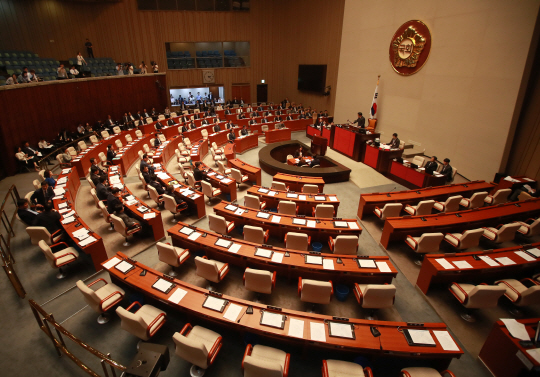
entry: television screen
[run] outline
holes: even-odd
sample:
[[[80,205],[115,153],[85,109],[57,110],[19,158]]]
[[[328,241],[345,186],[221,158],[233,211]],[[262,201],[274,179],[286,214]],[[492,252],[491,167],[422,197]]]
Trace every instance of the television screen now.
[[[311,91],[323,93],[326,85],[326,75],[327,65],[299,65],[298,78],[298,90]]]

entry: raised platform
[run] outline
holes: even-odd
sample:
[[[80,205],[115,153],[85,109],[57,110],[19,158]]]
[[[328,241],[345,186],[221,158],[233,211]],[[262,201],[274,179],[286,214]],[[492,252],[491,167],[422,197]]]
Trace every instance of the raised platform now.
[[[294,155],[294,152],[301,146],[305,151],[310,151],[310,147],[297,140],[290,140],[270,144],[259,151],[259,163],[262,169],[267,173],[273,175],[279,172],[296,175],[323,177],[325,183],[331,183],[348,181],[351,170],[345,166],[340,164],[333,159],[323,156],[319,157],[321,167],[316,168],[312,168],[292,166],[287,164],[287,155]]]

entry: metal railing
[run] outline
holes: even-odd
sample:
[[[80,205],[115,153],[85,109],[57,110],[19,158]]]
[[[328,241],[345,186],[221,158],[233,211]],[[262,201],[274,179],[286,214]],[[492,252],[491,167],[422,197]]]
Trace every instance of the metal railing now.
[[[88,345],[67,330],[56,321],[52,314],[47,314],[42,307],[33,300],[29,300],[29,303],[39,327],[49,337],[59,356],[65,355],[69,357],[75,364],[89,375],[95,377],[103,377],[93,370],[68,350],[63,336],[72,341],[95,357],[99,358],[103,371],[105,377],[109,377],[109,370],[113,377],[117,377],[116,370],[122,372],[126,370],[126,367],[115,361],[110,357],[110,353],[105,354]]]

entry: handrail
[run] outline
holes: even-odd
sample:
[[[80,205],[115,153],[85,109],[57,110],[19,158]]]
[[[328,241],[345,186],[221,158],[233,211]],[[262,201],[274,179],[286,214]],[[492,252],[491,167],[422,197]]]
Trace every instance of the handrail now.
[[[8,197],[11,196],[16,208],[17,206],[17,202],[20,197],[17,189],[15,185],[12,185],[9,189],[3,201],[0,209],[0,213],[2,218],[2,222],[9,235],[7,244],[9,247],[11,237],[15,236],[13,229],[13,224],[15,219],[15,215],[16,211],[15,211],[10,221],[5,211],[5,207],[7,203]]]
[[[112,359],[109,354],[105,354],[97,350],[79,339],[67,330],[56,321],[52,314],[47,314],[40,305],[30,298],[29,303],[33,313],[40,328],[49,338],[52,342],[59,356],[63,353],[69,357],[79,367],[88,374],[94,377],[102,377],[94,371],[68,350],[63,338],[62,334],[91,354],[101,359],[101,363],[105,377],[108,377],[109,375],[106,365],[108,364],[112,375],[116,377],[116,369],[122,372],[126,370],[126,367]],[[57,336],[56,338],[49,326],[50,324],[56,331]]]
[[[88,138],[92,135],[94,135],[100,139],[100,135],[95,131],[91,132],[93,133],[88,133],[83,136],[76,139],[70,142],[58,147],[48,154],[44,156],[42,156],[38,163],[39,164],[41,169],[47,169],[47,160],[54,156],[56,159],[56,155],[60,152],[58,151],[62,151],[71,146],[77,146],[79,141],[80,141],[84,140]],[[52,170],[58,166],[59,164],[54,165],[51,170]]]

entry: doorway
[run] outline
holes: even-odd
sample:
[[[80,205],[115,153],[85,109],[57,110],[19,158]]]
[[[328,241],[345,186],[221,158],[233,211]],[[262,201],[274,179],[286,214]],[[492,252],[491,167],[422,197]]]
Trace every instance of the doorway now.
[[[257,102],[259,103],[264,102],[265,104],[268,100],[268,85],[266,84],[258,84],[257,87]]]

